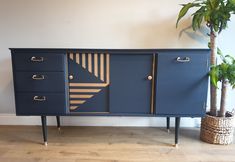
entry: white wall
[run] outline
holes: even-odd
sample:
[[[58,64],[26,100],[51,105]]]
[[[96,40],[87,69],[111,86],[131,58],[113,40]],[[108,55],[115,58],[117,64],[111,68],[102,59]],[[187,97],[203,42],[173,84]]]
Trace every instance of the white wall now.
[[[27,48],[207,48],[208,37],[204,34],[208,31],[204,29],[200,32],[194,33],[191,29],[187,28],[190,24],[190,18],[186,18],[180,25],[178,29],[175,28],[176,19],[180,8],[179,4],[188,2],[188,0],[180,0],[176,1],[168,0],[0,0],[0,122],[3,124],[24,124],[24,117],[17,118],[15,121],[7,117],[15,114],[12,77],[12,71],[9,47],[14,48],[18,47]],[[233,22],[229,24],[229,28],[221,34],[219,44],[224,51],[235,54],[235,48],[234,43],[235,37],[235,20],[233,16]],[[229,97],[228,108],[231,109],[234,105],[233,100],[235,96],[234,92],[229,91]],[[154,125],[151,119],[141,118],[137,118],[138,122],[143,120],[143,122],[148,121],[145,125]],[[98,122],[100,118],[91,117],[87,121]],[[101,118],[115,123],[116,118]],[[126,125],[133,122],[126,117]],[[73,118],[69,119],[72,124],[77,124]],[[196,123],[186,119],[184,125],[188,122]],[[35,120],[31,118],[27,121]],[[102,125],[110,125],[105,123]]]

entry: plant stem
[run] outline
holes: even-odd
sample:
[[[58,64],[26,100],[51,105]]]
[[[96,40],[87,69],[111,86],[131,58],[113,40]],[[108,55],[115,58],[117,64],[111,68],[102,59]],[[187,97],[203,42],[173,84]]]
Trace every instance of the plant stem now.
[[[227,91],[228,81],[223,79],[222,81],[221,96],[221,101],[220,106],[219,117],[225,117],[225,111],[226,97]]]
[[[210,36],[210,40],[211,56],[211,65],[216,65],[216,61],[217,47],[217,39],[216,39],[218,34],[212,30],[214,29],[212,27],[211,29]],[[213,86],[213,84],[210,84],[210,100],[211,104],[210,109],[210,115],[215,116],[217,115],[217,91],[216,87]]]

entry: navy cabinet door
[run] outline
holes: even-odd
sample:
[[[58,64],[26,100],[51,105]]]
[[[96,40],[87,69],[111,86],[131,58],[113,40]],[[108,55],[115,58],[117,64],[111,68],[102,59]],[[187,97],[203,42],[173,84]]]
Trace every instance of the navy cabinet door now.
[[[149,75],[152,75],[152,64],[153,54],[115,54],[111,55],[110,62],[110,85],[109,89],[110,105],[110,112],[114,114],[150,114],[151,100],[151,87],[152,81],[147,79]]]
[[[69,94],[70,112],[95,113],[105,113],[109,112],[108,103],[108,98],[109,74],[109,57],[110,57],[108,53],[92,53],[92,51],[89,53],[68,53],[68,64],[69,70],[68,68],[69,86]]]
[[[191,117],[198,116],[203,116],[205,113],[206,101],[207,97],[208,81],[209,59],[209,50],[177,50],[173,51],[160,51],[157,56],[157,68],[156,91],[156,98],[155,102],[156,110],[157,115],[168,116],[187,116]]]

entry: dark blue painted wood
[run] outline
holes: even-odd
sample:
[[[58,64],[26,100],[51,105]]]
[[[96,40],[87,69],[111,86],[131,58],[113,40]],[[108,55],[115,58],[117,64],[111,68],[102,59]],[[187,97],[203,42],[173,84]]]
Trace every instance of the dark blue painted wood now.
[[[111,80],[109,96],[110,108],[110,113],[121,113],[126,114],[124,113],[143,114],[150,114],[151,96],[151,81],[147,80],[147,76],[152,74],[152,54],[134,55],[130,55],[127,53],[125,54],[115,55],[111,55],[110,68],[110,74]]]
[[[16,91],[21,92],[27,91],[28,92],[65,92],[65,73],[63,72],[16,72],[15,75],[16,77],[15,82],[16,86]],[[42,80],[38,80],[32,79],[33,75],[37,75],[36,78],[44,77],[44,79]]]
[[[28,83],[26,78],[23,79],[19,77],[18,72],[25,72],[51,72],[55,73],[61,71],[65,71],[67,74],[66,56],[65,52],[93,53],[111,53],[111,73],[111,86],[106,89],[102,90],[100,95],[91,99],[90,98],[91,106],[87,103],[84,104],[84,108],[81,107],[80,112],[107,112],[111,109],[110,115],[149,115],[151,94],[151,82],[146,79],[149,74],[151,74],[152,59],[151,55],[157,51],[154,49],[137,49],[133,50],[129,49],[125,50],[117,49],[112,50],[106,49],[21,49],[12,49],[13,69],[15,81],[15,90],[23,93],[37,90],[46,91],[46,89],[41,88],[42,85],[37,86],[29,85],[30,88],[27,89]],[[203,60],[208,59],[209,50],[193,49],[169,49],[171,50],[163,49],[161,50],[157,50],[159,54],[158,57],[156,88],[156,100],[155,104],[156,108],[156,115],[161,116],[200,116],[206,112],[202,109],[203,105],[198,108],[197,104],[201,106],[202,99],[204,104],[206,96],[207,86],[207,78],[206,74],[209,68],[197,63],[198,68],[185,67],[183,63],[176,67],[174,61],[169,61],[168,55],[179,55],[185,56],[189,54],[195,55],[193,57]],[[68,74],[74,73],[74,80],[70,80],[70,82],[88,82],[92,83],[103,82],[86,71],[74,63],[69,62],[69,70]],[[66,100],[68,100],[67,91],[68,93],[67,76],[64,76],[65,85],[59,86],[59,82],[54,85],[51,82],[46,84],[49,93],[53,93],[57,92],[52,86],[58,87],[64,90],[63,93],[57,95],[64,95]],[[43,56],[46,58],[44,63],[31,63],[29,59],[33,56]],[[70,114],[68,101],[66,101],[66,112]],[[24,81],[18,81],[19,79],[26,80],[26,84],[23,84]],[[27,115],[30,115],[29,108],[27,108]],[[195,106],[188,106],[189,103]],[[199,72],[204,70],[203,74]],[[181,89],[185,87],[185,91]],[[195,93],[187,93],[192,91]],[[189,102],[188,98],[192,98]],[[181,75],[184,77],[177,77]],[[77,73],[77,68],[79,72]]]
[[[183,50],[179,51],[169,51],[159,52],[157,59],[157,68],[156,93],[156,98],[155,102],[156,108],[156,114],[160,116],[187,116],[191,117],[198,116],[202,116],[205,114],[205,110],[207,95],[208,81],[209,59],[209,51],[205,50],[199,51],[186,51]],[[190,58],[190,62],[181,63],[176,61],[176,57],[181,57],[183,60],[186,56]]]
[[[35,52],[29,53],[22,53],[24,54],[17,53],[15,52],[12,56],[13,61],[14,69],[18,71],[64,71],[65,69],[65,56],[63,53],[59,54],[49,55],[47,51],[47,53],[33,53]],[[38,57],[38,58],[43,57],[43,61],[41,62],[35,62],[31,61],[31,59],[33,56]]]
[[[65,115],[66,109],[65,99],[65,95],[60,93],[16,93],[16,114],[19,115],[61,115]],[[45,96],[47,100],[43,101],[36,101],[34,100],[34,96]]]

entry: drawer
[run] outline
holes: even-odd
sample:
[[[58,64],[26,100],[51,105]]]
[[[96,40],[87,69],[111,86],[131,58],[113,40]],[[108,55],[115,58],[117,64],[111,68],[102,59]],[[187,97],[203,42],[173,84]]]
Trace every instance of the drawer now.
[[[31,92],[65,92],[65,73],[63,72],[15,72],[15,88],[16,92],[24,92],[22,91]]]
[[[38,93],[16,93],[16,114],[19,115],[65,115],[66,106],[66,102],[65,95],[63,94],[58,94]]]
[[[15,70],[22,71],[64,71],[65,67],[65,55],[63,54],[55,54],[37,53],[13,53],[12,56],[13,66]]]

